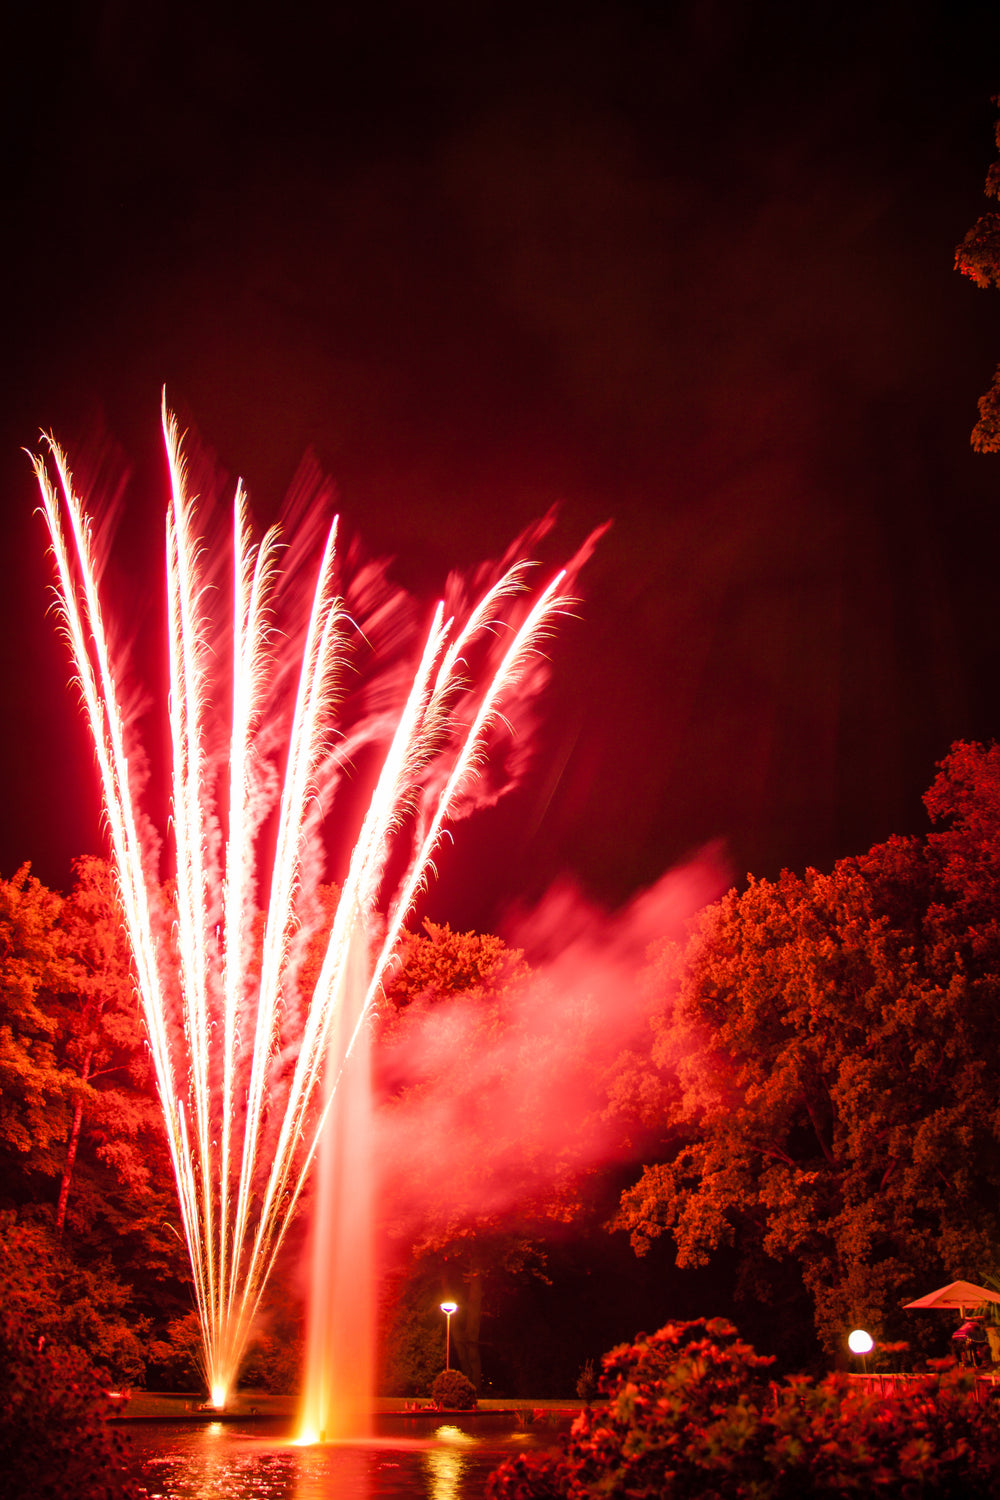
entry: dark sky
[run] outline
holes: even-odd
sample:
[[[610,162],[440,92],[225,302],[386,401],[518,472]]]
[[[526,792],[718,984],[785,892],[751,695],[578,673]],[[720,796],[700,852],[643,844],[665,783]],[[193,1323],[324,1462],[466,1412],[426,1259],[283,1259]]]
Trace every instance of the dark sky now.
[[[725,841],[736,876],[820,865],[924,824],[920,796],[952,740],[997,735],[999,459],[974,456],[967,438],[1000,352],[1000,294],[980,292],[952,270],[954,246],[981,211],[1000,76],[1000,9],[993,3],[768,4],[766,0],[510,6],[478,3],[275,7],[82,3],[24,8],[5,38],[4,414],[0,426],[5,796],[0,813],[0,874],[30,858],[42,879],[64,885],[72,856],[99,847],[96,773],[46,609],[44,539],[23,447],[48,426],[78,455],[101,433],[116,440],[134,469],[123,527],[131,593],[158,600],[165,491],[157,445],[160,385],[230,473],[245,475],[257,514],[269,520],[307,449],[338,482],[342,511],[374,550],[395,554],[401,579],[433,593],[450,568],[497,554],[530,518],[561,502],[553,559],[608,516],[615,524],[584,577],[585,604],[557,641],[543,752],[530,786],[464,838],[433,901],[457,923],[492,923],[508,897],[533,896],[567,867],[604,901],[620,901],[706,840]]]

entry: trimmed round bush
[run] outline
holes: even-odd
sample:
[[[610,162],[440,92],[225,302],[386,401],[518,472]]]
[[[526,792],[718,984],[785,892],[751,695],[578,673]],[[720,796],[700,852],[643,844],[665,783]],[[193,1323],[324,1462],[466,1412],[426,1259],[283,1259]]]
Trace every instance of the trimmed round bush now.
[[[462,1411],[475,1409],[477,1401],[475,1388],[470,1380],[458,1370],[451,1369],[442,1372],[436,1377],[432,1387],[432,1397],[436,1406],[441,1409]]]

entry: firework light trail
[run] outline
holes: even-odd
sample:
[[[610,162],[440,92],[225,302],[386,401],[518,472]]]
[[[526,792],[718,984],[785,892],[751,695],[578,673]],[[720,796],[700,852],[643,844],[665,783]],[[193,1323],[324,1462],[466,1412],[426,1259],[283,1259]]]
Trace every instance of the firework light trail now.
[[[273,754],[278,653],[288,645],[276,622],[281,542],[276,528],[254,543],[241,484],[235,489],[230,620],[217,619],[227,595],[209,582],[210,553],[199,531],[177,425],[164,404],[163,422],[171,489],[166,525],[171,815],[176,866],[176,904],[166,916],[155,870],[156,838],[147,836],[130,778],[121,678],[114,671],[101,605],[91,520],[55,439],[33,461],[51,541],[59,611],[96,750],[106,816],[165,1123],[201,1328],[204,1372],[213,1403],[221,1407],[235,1380],[259,1302],[315,1154],[332,1089],[378,996],[405,920],[428,878],[447,822],[463,810],[487,757],[492,734],[515,696],[529,697],[538,685],[539,644],[567,603],[565,569],[531,600],[526,563],[516,562],[456,619],[438,607],[395,713],[375,715],[367,731],[332,736],[353,626],[338,588],[335,522],[315,572],[280,755]],[[316,885],[317,804],[366,736],[380,745],[375,789],[361,823],[311,996],[298,994],[302,936]],[[361,1011],[334,1057],[327,1057],[353,940],[367,942],[377,916],[381,930]],[[270,811],[274,857],[261,856],[261,828]],[[593,538],[569,565],[571,576],[589,553]],[[221,657],[230,659],[231,682],[220,683]],[[263,936],[255,935],[257,904],[264,904]],[[488,661],[483,674],[467,665],[477,653]],[[231,651],[220,654],[217,642],[231,632]],[[333,1083],[321,1100],[324,1067]]]

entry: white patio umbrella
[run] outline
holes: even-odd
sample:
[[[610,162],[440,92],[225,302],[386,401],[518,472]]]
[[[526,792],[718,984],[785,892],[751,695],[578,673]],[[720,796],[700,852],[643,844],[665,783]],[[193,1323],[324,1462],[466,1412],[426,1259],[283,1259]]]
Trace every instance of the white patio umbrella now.
[[[922,1297],[904,1305],[905,1309],[924,1309],[959,1310],[964,1318],[967,1308],[972,1308],[985,1302],[1000,1303],[1000,1293],[964,1280],[957,1280]]]

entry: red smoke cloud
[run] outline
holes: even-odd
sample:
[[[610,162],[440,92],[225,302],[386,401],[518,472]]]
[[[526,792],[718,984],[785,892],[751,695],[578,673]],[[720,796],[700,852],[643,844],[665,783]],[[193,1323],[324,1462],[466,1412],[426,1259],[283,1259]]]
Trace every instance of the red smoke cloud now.
[[[533,966],[523,981],[498,994],[480,992],[415,1002],[390,1022],[380,1052],[383,1083],[389,1094],[375,1116],[380,1194],[391,1231],[426,1245],[480,1229],[496,1215],[512,1228],[542,1218],[559,1221],[573,1213],[580,1177],[595,1167],[635,1153],[636,1121],[623,1118],[618,1064],[624,1052],[649,1055],[648,1003],[638,977],[653,939],[683,936],[691,916],[726,887],[726,873],[719,852],[712,848],[666,876],[615,915],[601,912],[567,881],[557,886],[534,912],[518,921],[511,935]],[[619,1097],[613,1109],[608,1102],[617,1077]]]

